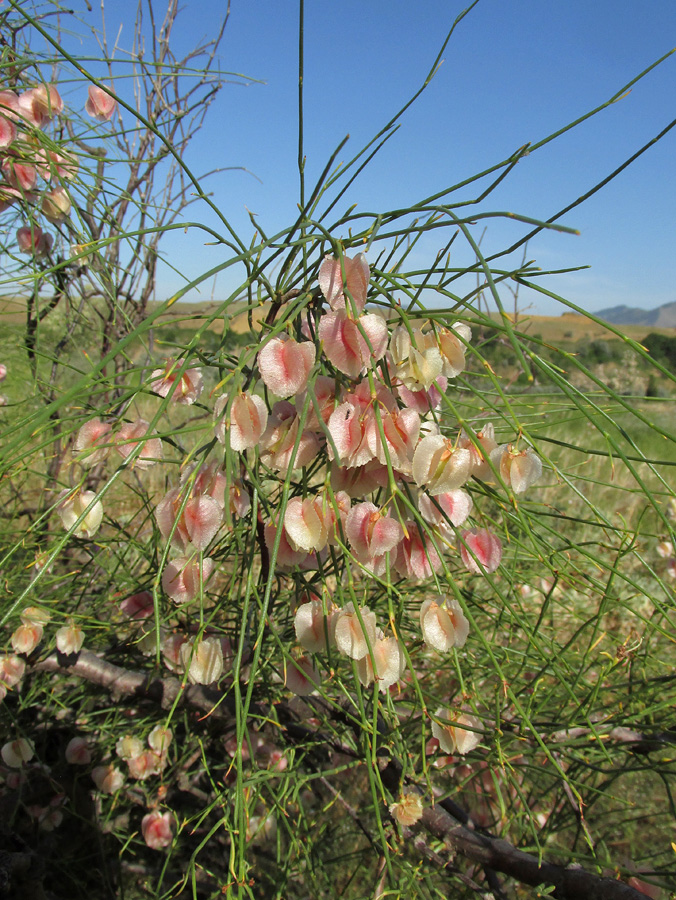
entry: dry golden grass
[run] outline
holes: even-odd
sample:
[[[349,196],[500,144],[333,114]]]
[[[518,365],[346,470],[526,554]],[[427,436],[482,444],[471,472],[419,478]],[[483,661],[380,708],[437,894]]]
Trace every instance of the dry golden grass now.
[[[541,316],[525,312],[518,315],[515,322],[514,314],[508,316],[518,330],[527,334],[540,335],[545,342],[576,341],[581,340],[612,339],[613,335],[607,328],[581,315],[573,313],[565,313],[559,316]],[[215,315],[222,304],[218,301],[200,302],[176,302],[158,318],[158,324],[173,322],[187,329],[197,329],[210,317]],[[245,303],[235,303],[230,306],[227,315],[215,318],[209,327],[216,333],[223,333],[224,319],[229,329],[238,334],[250,331]],[[25,298],[13,296],[0,297],[0,321],[10,324],[22,323],[25,319]],[[629,337],[640,342],[650,333],[655,333],[674,336],[676,329],[645,325],[623,325],[620,330]],[[268,313],[269,304],[265,303],[253,311],[253,322],[259,324]],[[160,303],[151,303],[148,308],[151,313]],[[500,319],[495,314],[496,324]]]
[[[518,330],[527,334],[539,334],[545,342],[558,342],[564,339],[574,341],[582,340],[613,339],[613,334],[604,325],[600,325],[582,315],[567,313],[560,316],[543,316],[524,313],[519,315],[516,322]],[[649,325],[623,325],[618,326],[622,333],[634,340],[641,342],[649,333],[655,333],[673,336],[676,332],[675,328],[661,328]],[[514,323],[514,316],[510,315],[510,320]]]
[[[25,308],[25,299],[16,297],[0,296],[0,322],[7,324],[18,324],[24,322],[26,317]]]
[[[215,315],[221,304],[217,302],[197,303],[180,302],[173,305],[159,317],[158,324],[164,324],[174,322],[187,329],[197,329],[209,318]],[[223,331],[224,322],[227,322],[228,328],[236,334],[244,334],[250,330],[246,306],[242,303],[235,303],[230,306],[227,314],[214,319],[209,328],[220,335]],[[269,304],[265,303],[253,311],[254,328],[265,318],[269,309]],[[151,304],[150,309],[156,308],[157,304]]]

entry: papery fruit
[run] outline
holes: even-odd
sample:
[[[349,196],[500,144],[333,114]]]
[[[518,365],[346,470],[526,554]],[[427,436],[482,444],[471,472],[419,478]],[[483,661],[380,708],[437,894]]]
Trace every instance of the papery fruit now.
[[[270,751],[269,758],[268,768],[277,772],[283,772],[289,767],[289,760],[283,751],[275,748]]]
[[[443,363],[435,335],[431,333],[424,333],[419,329],[408,330],[403,324],[394,329],[390,338],[389,351],[390,372],[408,389],[412,391],[429,390],[438,378],[442,375]]]
[[[317,499],[321,499],[321,506],[328,532],[328,544],[331,546],[336,546],[343,541],[343,536],[345,533],[346,522],[351,506],[351,501],[350,497],[346,491],[336,490],[333,496],[333,502],[326,492]]]
[[[494,426],[490,423],[486,423],[481,430],[476,433],[475,438],[476,444],[471,440],[464,430],[461,434],[458,441],[458,446],[467,449],[470,454],[470,461],[471,475],[485,481],[492,481],[492,470],[489,462],[492,452],[498,447],[494,434]]]
[[[157,633],[154,624],[148,623],[145,627],[141,626],[135,639],[135,648],[143,655],[147,657],[153,657],[156,655]],[[166,633],[166,628],[160,624],[160,642],[164,641]]]
[[[373,504],[369,502],[355,504],[348,513],[345,525],[345,534],[356,558],[363,563],[370,563],[377,557],[393,550],[403,538],[403,531],[401,525],[394,519],[384,514]]]
[[[322,601],[317,599],[300,605],[296,612],[294,620],[294,627],[297,639],[304,649],[313,653],[324,652],[334,643],[333,626],[333,617],[336,609],[332,606],[328,607],[325,614]]]
[[[413,391],[408,389],[402,384],[397,385],[396,390],[401,400],[406,407],[416,410],[420,415],[424,415],[441,407],[442,397],[447,387],[447,379],[441,375],[428,390],[419,390]]]
[[[455,447],[451,441],[439,434],[422,437],[416,448],[412,464],[412,474],[417,486],[425,486],[432,496],[455,490],[467,482],[471,473],[471,460],[469,450]]]
[[[279,401],[273,408],[265,431],[260,440],[261,458],[262,463],[282,473],[286,473],[293,459],[293,468],[297,469],[308,465],[318,454],[321,446],[318,436],[313,432],[306,429],[301,432],[295,454],[294,453],[299,427],[299,420],[295,406],[287,401]]]
[[[172,822],[172,818],[169,812],[161,813],[156,809],[142,818],[141,829],[144,840],[147,846],[152,849],[160,850],[170,845],[173,839]]]
[[[465,369],[465,360],[466,346],[471,339],[471,329],[466,325],[457,322],[451,329],[439,329],[437,333],[438,344],[442,360],[442,374],[449,379],[455,377]]]
[[[0,90],[0,115],[13,122],[17,121],[19,117],[21,109],[18,96],[13,90]]]
[[[428,599],[422,604],[420,612],[420,621],[422,633],[426,644],[441,652],[446,652],[453,647],[461,647],[465,644],[469,631],[469,624],[457,600],[449,599],[440,603],[432,599]]]
[[[160,756],[165,756],[171,744],[173,736],[171,729],[162,725],[158,725],[153,728],[148,737],[148,744],[152,750]]]
[[[181,658],[180,651],[182,646],[187,642],[187,638],[181,634],[171,634],[163,640],[161,647],[162,656],[166,666],[172,671],[179,671],[181,668]]]
[[[314,343],[307,341],[299,343],[290,337],[285,335],[275,337],[268,341],[258,354],[258,366],[261,377],[268,388],[279,397],[286,398],[305,390],[310,372],[315,361],[316,351]]]
[[[111,119],[115,111],[117,103],[116,99],[104,90],[96,85],[90,85],[88,89],[88,98],[85,104],[85,109],[86,113],[98,121],[103,122]]]
[[[185,488],[179,487],[170,490],[156,507],[155,514],[158,526],[165,540],[171,540],[172,545],[185,552],[190,544],[197,550],[205,550],[215,535],[223,522],[223,509],[213,497],[205,494],[190,497],[185,501]]]
[[[57,650],[61,653],[68,655],[81,652],[84,641],[84,633],[82,628],[73,622],[57,630],[55,638]]]
[[[69,764],[82,765],[88,765],[91,761],[91,754],[87,740],[81,737],[75,737],[70,740],[65,749],[65,759]]]
[[[392,566],[404,577],[419,581],[429,577],[441,567],[441,559],[431,539],[424,533],[416,522],[409,520],[406,524],[406,533],[398,547],[398,553]]]
[[[192,641],[182,644],[179,651],[180,660],[183,667],[187,672],[189,681],[194,684],[211,684],[219,679],[223,671],[223,655],[220,641],[214,637],[210,637],[194,643]]]
[[[95,767],[92,771],[91,776],[98,790],[103,793],[114,794],[121,788],[124,783],[124,777],[121,771],[112,764]]]
[[[369,266],[364,254],[360,253],[352,258],[345,256],[341,260],[327,255],[320,265],[318,276],[320,289],[332,310],[343,310],[347,303],[347,309],[351,311],[352,306],[347,295],[353,300],[358,315],[362,312],[366,303],[367,293],[370,276]]]
[[[154,603],[152,593],[148,591],[144,591],[133,595],[123,600],[120,604],[119,608],[121,613],[128,618],[136,620],[142,620],[152,615],[154,610]]]
[[[51,619],[51,615],[47,611],[34,606],[30,606],[23,609],[20,615],[21,620],[24,625],[37,625],[44,627]]]
[[[374,399],[371,395],[369,382],[365,380],[349,393],[330,415],[327,427],[332,438],[328,446],[329,458],[345,468],[362,467],[374,461],[374,453],[369,444],[368,438],[369,430],[376,422],[374,408],[377,403],[381,411],[388,412],[398,411],[397,403],[391,392],[382,385],[376,385]]]
[[[652,900],[660,900],[663,896],[663,892],[661,888],[653,883],[650,883],[641,878],[634,876],[632,876],[627,879],[627,885],[632,888],[640,894]]]
[[[272,813],[267,815],[253,815],[248,818],[245,839],[247,843],[256,842],[263,842],[269,846],[274,843],[277,833],[277,825],[275,816]]]
[[[136,780],[145,780],[151,776],[159,774],[166,765],[166,758],[162,759],[158,754],[151,750],[143,750],[140,754],[127,761],[129,775]]]
[[[4,115],[0,114],[0,149],[4,149],[8,147],[13,143],[17,136],[17,128],[13,121],[12,121]]]
[[[19,162],[15,157],[9,156],[0,164],[0,168],[10,186],[18,191],[23,195],[33,191],[37,185],[38,175],[37,169],[32,165],[23,162]]]
[[[326,545],[328,538],[328,528],[321,498],[313,497],[302,498],[296,497],[288,501],[284,518],[284,527],[291,547],[296,550],[303,550],[307,552],[322,550]]]
[[[369,645],[374,647],[376,636],[376,624],[375,613],[366,607],[361,607],[358,614],[352,602],[348,602],[343,608],[336,611],[333,622],[335,643],[339,652],[356,660],[362,659],[368,652]]]
[[[411,471],[411,462],[418,439],[420,428],[420,418],[417,410],[404,408],[391,411],[384,409],[380,411],[380,425],[375,415],[369,421],[366,431],[367,443],[373,455],[382,465],[386,465],[388,460],[393,469],[405,475],[409,475]]]
[[[383,694],[402,677],[406,667],[406,660],[401,646],[395,637],[386,637],[381,633],[376,632],[376,639],[371,645],[371,653],[367,653],[357,661],[357,671],[360,682],[366,687],[376,680],[379,689]]]
[[[132,735],[128,734],[119,739],[116,743],[115,748],[117,756],[126,761],[132,760],[141,755],[144,751],[144,745],[140,739]]]
[[[381,316],[374,314],[365,314],[354,320],[344,311],[327,313],[320,318],[318,336],[323,345],[325,355],[335,368],[352,378],[356,378],[374,365],[376,361],[382,358],[386,351],[388,335],[387,324]]]
[[[542,476],[542,464],[538,456],[529,448],[519,451],[511,445],[502,445],[493,450],[490,455],[491,461],[499,473],[506,486],[510,486],[515,493],[523,493]]]
[[[71,212],[71,201],[67,192],[62,188],[56,188],[44,195],[41,206],[42,214],[52,223],[57,224],[65,220]]]
[[[4,212],[12,206],[17,200],[22,199],[21,194],[7,184],[0,184],[0,213]]]
[[[231,450],[239,452],[256,447],[267,426],[268,416],[267,406],[261,397],[244,392],[234,397],[230,411],[230,425],[228,431]],[[215,416],[216,420],[215,431],[216,436],[221,443],[225,445],[226,424],[222,416],[227,404],[228,396],[224,395],[215,402]]]
[[[63,820],[63,811],[59,808],[63,801],[62,797],[56,797],[51,801],[50,805],[46,807],[34,806],[28,808],[29,812],[32,810],[37,813],[36,817],[38,821],[39,826],[43,831],[50,832],[59,827]]]
[[[275,564],[277,569],[285,569],[293,566],[302,564],[308,557],[308,552],[304,550],[295,548],[290,543],[285,529],[282,527]],[[275,543],[277,539],[277,527],[275,523],[267,523],[264,528],[264,537],[267,549],[272,559]]]
[[[162,586],[164,591],[175,603],[180,604],[192,601],[199,595],[201,586],[203,587],[211,575],[214,567],[213,559],[203,558],[201,562],[201,581],[200,577],[200,560],[194,556],[189,558],[183,557],[175,558],[168,563],[162,575]]]
[[[458,489],[436,495],[433,499],[422,491],[418,499],[418,507],[423,518],[428,524],[436,526],[444,537],[449,538],[453,536],[453,530],[448,525],[449,520],[453,527],[458,527],[464,523],[471,513],[473,506],[472,496],[463,489]]]
[[[251,498],[241,479],[235,479],[230,485],[228,490],[229,508],[232,515],[236,515],[241,518],[245,517],[251,509]]]
[[[35,649],[42,639],[43,633],[43,629],[41,625],[33,624],[22,624],[15,630],[11,636],[11,643],[13,650],[17,653],[28,655]]]
[[[112,433],[112,425],[103,422],[97,417],[88,422],[79,429],[73,447],[74,451],[79,454],[79,460],[83,466],[89,467],[99,464],[107,458],[109,452],[110,437]]]
[[[63,102],[57,89],[53,84],[47,85],[43,84],[23,92],[18,96],[19,110],[20,115],[31,124],[40,128],[56,115],[60,114],[63,110]]]
[[[13,654],[0,655],[0,684],[7,688],[13,688],[20,682],[24,675],[26,665],[25,661],[18,656]]]
[[[394,819],[401,825],[406,826],[410,826],[416,823],[422,817],[423,811],[422,800],[419,794],[410,792],[403,795],[400,801],[390,805],[389,810]]]
[[[449,719],[449,724],[432,722],[432,734],[439,742],[441,749],[447,753],[457,753],[463,756],[477,747],[481,740],[481,734],[477,733],[481,728],[481,724],[477,717],[468,713],[451,710],[438,709],[435,715],[440,718]]]
[[[5,743],[0,750],[0,754],[5,764],[11,768],[19,768],[32,759],[34,755],[34,750],[32,744],[26,739],[21,738]]]
[[[310,658],[305,656],[294,659],[287,660],[285,664],[285,684],[287,689],[299,696],[307,696],[314,692],[321,683],[321,674],[315,669]]]
[[[203,388],[203,378],[200,368],[187,368],[181,373],[182,361],[170,359],[166,361],[165,366],[154,370],[151,376],[152,380],[150,386],[153,391],[163,397],[168,397],[171,392],[171,400],[176,403],[186,405],[192,405],[199,397]]]
[[[306,421],[306,428],[321,433],[325,430],[321,426],[327,424],[336,404],[337,386],[334,378],[328,376],[318,375],[314,381],[312,388],[316,402],[316,407],[314,401],[310,404]],[[305,392],[301,392],[296,398],[298,408],[303,408],[305,399]]]
[[[375,459],[363,466],[348,468],[341,466],[334,462],[331,467],[331,484],[334,490],[343,493],[352,498],[362,498],[379,488],[383,488],[387,486],[389,478],[387,467],[380,464]]]
[[[474,574],[480,574],[484,571],[488,573],[494,572],[499,566],[502,556],[502,545],[498,537],[486,529],[473,529],[462,533],[462,543],[460,550],[462,561],[468,571]]]
[[[672,542],[666,539],[658,542],[655,548],[657,553],[661,558],[666,559],[674,556],[674,547]]]
[[[17,231],[17,242],[22,253],[30,254],[38,258],[48,255],[53,244],[53,239],[52,235],[43,233],[42,229],[36,225],[20,227]]]
[[[374,460],[374,455],[367,441],[366,430],[368,420],[367,415],[356,403],[346,401],[338,406],[329,417],[328,429],[332,439],[328,446],[329,457],[339,463],[342,469],[361,468]],[[373,414],[369,411],[368,415]],[[338,455],[336,460],[336,451]]]
[[[91,539],[98,529],[103,519],[103,507],[101,501],[96,499],[96,495],[93,491],[81,490],[72,491],[65,489],[58,496],[56,510],[65,529],[73,532],[74,536]],[[78,525],[78,520],[84,515],[84,516]]]
[[[41,148],[42,151],[40,155],[43,161],[38,167],[38,173],[47,181],[62,180],[73,180],[77,173],[79,166],[79,161],[77,157],[72,154],[64,155],[53,150],[45,150]]]
[[[218,462],[214,460],[210,463],[204,463],[197,469],[194,465],[185,469],[180,480],[180,485],[188,485],[192,495],[206,495],[215,500],[221,509],[225,509],[226,497],[226,492],[228,488],[228,479],[226,473],[218,466]]]

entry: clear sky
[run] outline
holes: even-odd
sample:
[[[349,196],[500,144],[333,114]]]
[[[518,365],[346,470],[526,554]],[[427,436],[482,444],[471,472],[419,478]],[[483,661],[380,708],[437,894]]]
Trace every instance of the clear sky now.
[[[504,159],[526,142],[535,142],[600,104],[676,44],[676,2],[672,0],[511,0],[481,0],[458,27],[444,54],[444,61],[428,89],[404,115],[400,129],[356,183],[349,197],[360,209],[377,211],[410,204]],[[247,211],[253,211],[268,234],[290,223],[297,212],[297,76],[298,4],[292,0],[233,0],[219,65],[262,82],[225,85],[188,160],[197,172],[224,166],[243,166],[249,171],[223,171],[209,182],[214,198],[243,237],[253,234]],[[340,158],[346,161],[398,110],[422,83],[454,18],[465,7],[451,0],[340,0],[305,0],[305,145],[308,179],[312,183],[343,136],[351,136]],[[591,311],[619,304],[649,307],[676,300],[676,128],[610,184],[560,221],[581,230],[579,236],[547,232],[530,243],[528,255],[544,269],[589,265],[588,271],[548,278],[547,287]],[[638,83],[627,97],[523,161],[484,205],[486,209],[509,210],[544,220],[594,186],[676,118],[676,54]],[[203,248],[204,238],[182,234],[167,240],[173,263],[190,279],[223,259],[223,248]],[[184,0],[180,38],[185,46],[208,35],[225,6],[224,0]],[[106,5],[109,33],[123,25],[119,43],[131,42],[134,3],[120,0]],[[504,247],[518,232],[511,224],[492,219],[481,247],[487,252]],[[532,311],[558,315],[561,306],[523,295],[523,306],[535,301]],[[160,275],[160,300],[181,285],[176,276]],[[441,240],[429,235],[420,246],[420,258],[432,258]],[[216,284],[215,297],[226,294],[229,282],[224,274]],[[212,222],[207,212],[194,208],[190,216]],[[83,17],[95,23],[99,15],[96,9]]]

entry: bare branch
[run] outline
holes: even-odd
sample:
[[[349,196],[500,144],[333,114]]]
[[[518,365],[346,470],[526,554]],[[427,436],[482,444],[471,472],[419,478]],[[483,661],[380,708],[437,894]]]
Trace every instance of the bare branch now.
[[[520,850],[505,840],[482,833],[461,823],[439,803],[424,810],[421,824],[432,835],[447,842],[452,849],[472,862],[509,876],[527,885],[554,885],[554,895],[561,900],[640,900],[644,895],[622,881],[600,877],[574,865],[566,867],[539,861],[535,856]],[[84,649],[70,666],[65,658],[54,654],[34,665],[35,670],[74,674],[119,696],[130,696],[151,700],[166,708],[174,704],[181,694],[181,702],[216,719],[231,721],[235,713],[234,693],[197,685],[185,685],[175,677],[152,677],[117,666]],[[396,760],[391,760],[380,773],[383,783],[394,796],[399,793],[402,767]],[[293,739],[293,729],[287,728],[286,733]],[[310,733],[303,727],[301,732],[305,738]],[[251,708],[255,715],[264,711]],[[352,810],[351,815],[357,820],[358,814]]]

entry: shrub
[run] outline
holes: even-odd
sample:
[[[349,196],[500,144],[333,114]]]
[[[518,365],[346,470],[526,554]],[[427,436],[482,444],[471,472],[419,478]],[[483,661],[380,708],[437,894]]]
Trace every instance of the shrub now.
[[[169,52],[176,7],[152,42],[152,60],[137,58],[137,87],[152,115],[125,106],[114,131],[116,86],[97,82],[23,7],[12,4],[1,21],[14,35],[47,41],[55,58],[24,43],[5,98],[7,223],[16,214],[25,230],[7,248],[4,279],[28,285],[21,350],[0,373],[7,383],[1,450],[4,655],[0,656],[2,800],[9,829],[1,858],[16,893],[42,890],[40,863],[68,897],[108,894],[163,897],[443,896],[466,889],[502,893],[502,875],[567,896],[631,896],[626,881],[640,864],[664,885],[672,864],[673,813],[661,788],[675,776],[669,755],[673,678],[673,498],[665,472],[673,427],[598,381],[594,392],[577,390],[565,374],[577,358],[514,331],[509,316],[482,314],[458,285],[480,270],[490,287],[503,276],[480,252],[469,227],[485,215],[455,200],[453,187],[407,208],[372,214],[334,211],[356,167],[369,160],[371,142],[338,174],[329,167],[307,193],[301,164],[301,216],[269,239],[262,228],[251,245],[232,232],[182,158],[220,81],[208,81],[218,40],[180,63]],[[192,193],[221,217],[224,269],[241,262],[242,286],[190,323],[163,318],[181,297],[151,306],[161,237],[180,220]],[[438,251],[408,267],[411,244],[440,232],[441,219],[473,249],[479,261],[456,273]],[[51,63],[88,80],[82,121],[46,76]],[[129,179],[114,177],[104,148],[129,149],[135,133],[147,153],[121,157]],[[492,366],[491,352],[517,365],[522,391],[514,394]],[[587,359],[621,359],[611,342],[593,341]],[[239,338],[220,328],[243,310],[252,330]],[[620,838],[645,855],[631,859],[610,856]],[[497,185],[527,148],[493,167]],[[510,275],[535,290],[545,290],[526,268]],[[533,217],[507,214],[524,225],[523,245],[532,235]],[[626,339],[626,350],[651,363],[642,346]],[[191,127],[185,121],[195,102],[201,111]],[[594,874],[609,865],[624,880]],[[146,193],[136,191],[140,164]]]
[[[663,364],[673,371],[676,371],[676,338],[655,333],[650,333],[645,338],[642,343],[654,359]]]

